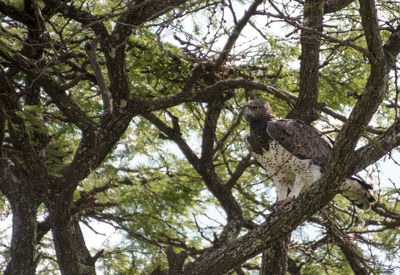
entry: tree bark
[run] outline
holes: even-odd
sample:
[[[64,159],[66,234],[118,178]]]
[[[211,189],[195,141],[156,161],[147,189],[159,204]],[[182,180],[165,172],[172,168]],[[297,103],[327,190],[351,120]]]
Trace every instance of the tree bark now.
[[[316,111],[316,107],[318,100],[319,65],[319,53],[321,44],[321,40],[318,34],[322,32],[323,27],[322,26],[324,10],[324,1],[318,0],[306,0],[304,4],[303,24],[306,28],[301,31],[300,81],[299,97],[293,110],[288,114],[288,118],[294,118],[299,119],[307,123],[310,123],[319,117]]]
[[[4,275],[26,275],[35,274],[35,270],[37,265],[36,250],[36,241],[37,221],[36,219],[37,209],[40,203],[39,198],[40,197],[32,188],[29,182],[22,183],[24,182],[12,181],[17,178],[9,171],[6,172],[5,164],[2,160],[0,164],[4,165],[2,170],[1,181],[1,190],[7,197],[12,209],[12,232],[10,254],[10,259],[4,272]],[[14,188],[6,188],[10,186]]]
[[[78,222],[75,218],[71,216],[71,206],[72,198],[68,199],[64,198],[57,199],[49,207],[50,211],[52,228],[52,232],[58,263],[60,268],[61,274],[66,275],[74,274],[79,275],[90,275],[95,274],[95,261],[93,261],[85,245],[82,233]]]
[[[262,263],[260,271],[260,275],[272,275],[270,274],[279,275],[286,275],[288,264],[288,247],[290,240],[291,234],[289,234],[277,242],[273,243],[271,247],[264,250],[262,254]]]

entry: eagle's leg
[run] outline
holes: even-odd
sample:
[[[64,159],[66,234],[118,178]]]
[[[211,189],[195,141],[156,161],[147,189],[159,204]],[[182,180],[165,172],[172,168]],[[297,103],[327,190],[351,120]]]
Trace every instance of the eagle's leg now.
[[[283,201],[287,198],[288,192],[288,183],[287,185],[285,181],[278,181],[276,185],[277,199],[277,201]]]
[[[285,199],[276,203],[277,207],[281,210],[284,206],[291,202],[296,198],[298,197],[304,186],[307,181],[307,178],[305,178],[297,176],[298,177],[296,177],[290,192]]]
[[[299,195],[303,188],[306,181],[307,181],[305,178],[297,176],[295,180],[292,189],[291,187],[291,192],[289,193],[288,198],[291,201],[299,196]]]
[[[289,202],[287,202],[288,188],[287,179],[282,177],[278,177],[278,178],[272,180],[276,183],[277,202],[276,200],[275,206],[280,210],[281,208]]]

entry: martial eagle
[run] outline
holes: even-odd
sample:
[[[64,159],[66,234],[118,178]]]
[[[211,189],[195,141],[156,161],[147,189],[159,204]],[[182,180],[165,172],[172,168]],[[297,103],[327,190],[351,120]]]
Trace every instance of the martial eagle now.
[[[271,113],[270,106],[268,102],[261,100],[252,100],[243,105],[244,118],[250,123],[250,134],[246,136],[245,140],[248,147],[258,164],[266,170],[276,186],[277,198],[277,205],[281,206],[289,202],[298,196],[300,192],[320,178],[331,152],[333,145],[332,141],[315,128],[302,122],[303,121],[292,119],[279,119]],[[353,176],[343,182],[340,188],[340,193],[357,206],[363,209],[369,209],[371,205],[375,202],[375,198],[370,192],[372,187],[359,177]]]

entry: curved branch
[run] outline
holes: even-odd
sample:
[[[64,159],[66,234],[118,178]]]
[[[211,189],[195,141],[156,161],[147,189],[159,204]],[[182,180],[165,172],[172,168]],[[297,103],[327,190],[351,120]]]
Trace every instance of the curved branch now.
[[[103,16],[96,16],[89,13],[85,11],[78,9],[71,5],[67,5],[65,1],[55,0],[45,0],[43,1],[45,4],[47,9],[51,10],[55,12],[59,12],[65,16],[65,17],[70,18],[80,23],[84,26],[88,26],[94,31],[97,36],[101,36],[103,40],[108,36],[108,32],[102,22],[106,18]]]
[[[326,0],[324,6],[324,13],[326,14],[335,12],[340,10],[344,8],[348,5],[355,1],[353,0]]]

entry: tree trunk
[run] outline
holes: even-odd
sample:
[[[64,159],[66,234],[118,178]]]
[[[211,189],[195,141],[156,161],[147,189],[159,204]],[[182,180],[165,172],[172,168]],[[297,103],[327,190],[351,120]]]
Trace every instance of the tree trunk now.
[[[4,272],[4,275],[25,275],[35,274],[36,264],[37,266],[36,251],[36,235],[37,225],[36,214],[39,203],[34,197],[31,192],[16,192],[12,196],[8,196],[12,211],[12,234],[10,254],[10,259]]]
[[[71,216],[71,203],[67,201],[64,196],[55,203],[54,203],[50,211],[52,226],[52,233],[58,262],[60,269],[62,275],[91,275],[95,274],[95,263],[85,245],[82,233],[78,222],[75,218]]]
[[[264,250],[262,254],[262,262],[260,271],[260,275],[272,275],[270,274],[279,275],[286,275],[287,270],[288,256],[288,247],[290,240],[291,234],[287,234],[289,235],[281,239],[274,243],[271,247]]]

